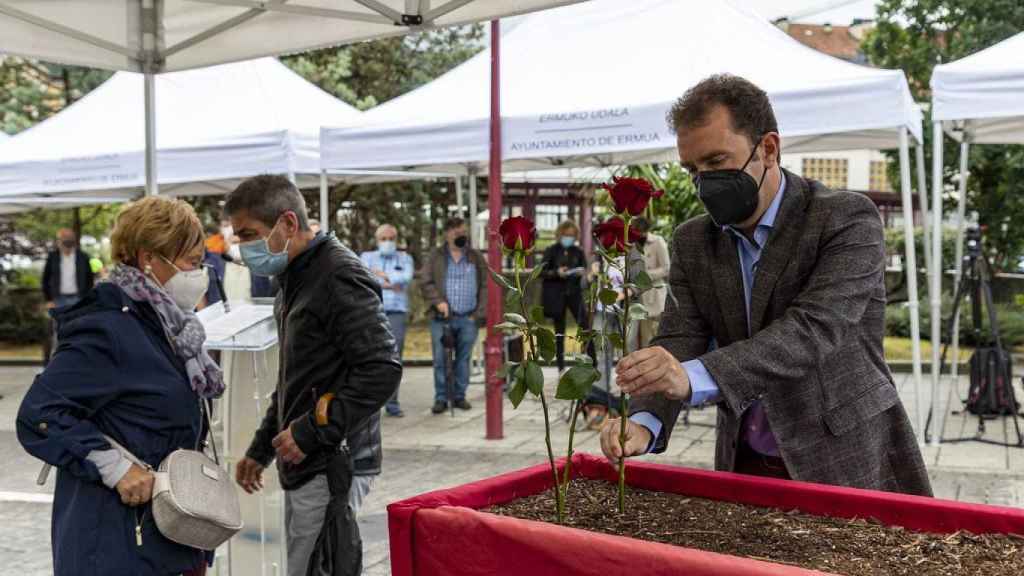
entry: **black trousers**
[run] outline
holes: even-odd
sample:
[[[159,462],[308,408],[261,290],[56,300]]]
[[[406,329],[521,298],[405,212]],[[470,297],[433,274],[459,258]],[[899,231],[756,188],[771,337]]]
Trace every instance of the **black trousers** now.
[[[587,317],[586,308],[581,293],[567,293],[565,299],[565,303],[562,309],[553,319],[556,336],[556,360],[559,371],[563,370],[565,366],[565,344],[566,318],[567,320],[566,310],[572,313],[573,317],[578,325],[584,329],[589,329],[589,320]]]

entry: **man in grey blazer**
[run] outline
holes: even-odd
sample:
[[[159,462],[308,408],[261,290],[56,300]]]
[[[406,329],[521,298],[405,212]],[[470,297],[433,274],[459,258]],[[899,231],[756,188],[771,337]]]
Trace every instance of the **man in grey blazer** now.
[[[877,210],[867,197],[847,192],[835,192],[780,167],[780,135],[766,92],[740,77],[712,76],[689,90],[673,107],[668,118],[676,134],[681,163],[693,175],[708,214],[690,220],[675,229],[669,282],[670,294],[657,336],[649,347],[625,357],[616,368],[619,385],[633,396],[625,456],[664,451],[683,403],[718,405],[715,469],[836,485],[927,495],[932,493],[920,450],[884,359],[883,346],[885,305],[883,228]],[[602,449],[611,460],[621,458],[616,419],[602,431]]]

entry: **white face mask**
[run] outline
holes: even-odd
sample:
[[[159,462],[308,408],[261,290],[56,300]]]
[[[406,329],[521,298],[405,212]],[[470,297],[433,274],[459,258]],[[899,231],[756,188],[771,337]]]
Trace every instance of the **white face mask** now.
[[[222,227],[220,232],[223,238],[226,243],[231,243],[234,236],[233,228],[229,224],[228,226]]]
[[[188,271],[183,271],[167,259],[163,259],[178,271],[163,285],[164,289],[180,309],[186,312],[193,312],[209,287],[209,279],[206,269],[202,267]]]
[[[233,262],[240,265],[242,264],[242,260],[240,248],[237,244],[231,244],[228,249],[228,253],[229,257],[231,257]]]

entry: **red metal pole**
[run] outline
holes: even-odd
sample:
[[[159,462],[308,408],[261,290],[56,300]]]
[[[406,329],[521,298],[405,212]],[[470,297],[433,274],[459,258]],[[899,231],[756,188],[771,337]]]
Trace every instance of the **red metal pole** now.
[[[502,154],[500,88],[500,20],[492,20],[491,25],[491,100],[488,208],[489,212],[488,239],[488,262],[492,269],[502,271],[502,256],[499,243],[495,240],[502,216]],[[503,311],[503,296],[501,287],[489,280],[488,288],[487,324],[488,328],[485,347],[486,409],[486,438],[490,440],[503,439],[503,380],[497,376],[503,362],[503,337],[494,327],[502,321]]]

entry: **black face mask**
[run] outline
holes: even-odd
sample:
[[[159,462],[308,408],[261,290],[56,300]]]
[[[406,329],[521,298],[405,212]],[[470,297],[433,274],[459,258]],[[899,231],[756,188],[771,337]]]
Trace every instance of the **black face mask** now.
[[[75,241],[70,240],[66,240],[61,242],[61,245],[65,248],[70,249],[74,248],[76,244]]]
[[[747,220],[756,212],[759,200],[759,191],[767,172],[767,166],[762,174],[760,183],[744,171],[756,152],[758,145],[752,151],[742,168],[702,171],[698,173],[695,179],[699,197],[716,225],[722,226],[738,224]]]
[[[468,237],[464,235],[455,238],[453,242],[456,247],[461,248],[465,248],[468,244]]]

